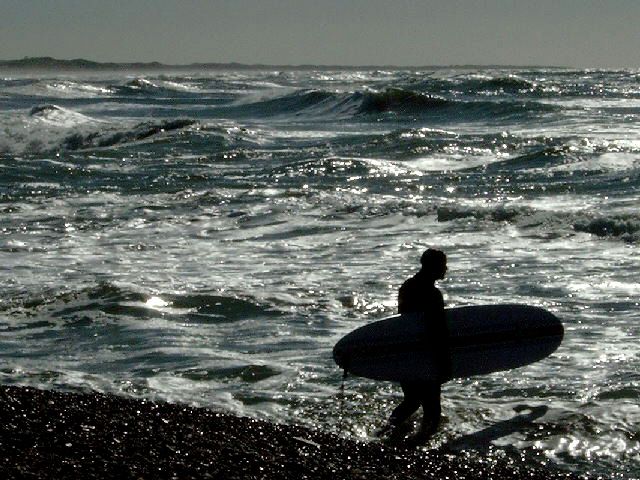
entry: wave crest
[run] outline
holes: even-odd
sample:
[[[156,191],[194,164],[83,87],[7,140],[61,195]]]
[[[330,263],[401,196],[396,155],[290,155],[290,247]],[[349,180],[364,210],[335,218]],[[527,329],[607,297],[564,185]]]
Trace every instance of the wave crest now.
[[[84,289],[64,292],[46,291],[39,295],[25,298],[15,298],[2,305],[2,310],[11,312],[15,316],[31,317],[37,315],[39,319],[46,320],[50,323],[56,323],[56,319],[66,322],[92,322],[107,315],[111,318],[127,317],[142,320],[159,316],[179,322],[208,323],[233,322],[249,318],[273,316],[279,314],[273,308],[240,298],[206,293],[178,294],[153,294],[132,289],[105,282]]]
[[[284,115],[307,116],[313,118],[325,116],[331,118],[350,117],[389,114],[416,116],[436,115],[445,119],[459,121],[461,116],[469,120],[497,116],[518,116],[537,115],[541,112],[555,111],[557,107],[539,102],[522,100],[517,102],[510,100],[491,101],[487,100],[470,100],[450,99],[420,92],[412,89],[390,88],[380,92],[368,91],[360,91],[341,93],[323,90],[303,90],[277,97],[246,104],[238,104],[229,108],[231,112],[243,115],[275,116]]]
[[[397,88],[392,88],[378,93],[374,93],[368,92],[362,95],[362,100],[358,113],[381,113],[388,112],[409,113],[441,108],[450,106],[452,102],[445,99],[413,91]]]
[[[496,222],[512,222],[520,217],[530,215],[534,213],[532,209],[524,207],[513,207],[502,205],[492,208],[471,207],[441,206],[436,209],[438,222],[447,222],[467,218],[472,218],[478,220],[488,220]]]
[[[634,242],[640,239],[640,219],[630,216],[618,216],[616,217],[600,217],[589,220],[578,221],[574,225],[575,230],[582,232],[592,234],[601,237],[617,237],[627,241]]]
[[[538,85],[531,81],[512,75],[501,76],[486,78],[474,78],[463,81],[457,88],[463,90],[466,94],[485,93],[502,93],[513,94],[532,93],[538,89]]]

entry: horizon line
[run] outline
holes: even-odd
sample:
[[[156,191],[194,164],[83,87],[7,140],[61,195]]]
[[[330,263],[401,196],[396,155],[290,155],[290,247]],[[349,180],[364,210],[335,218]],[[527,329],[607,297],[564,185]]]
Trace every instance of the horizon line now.
[[[245,69],[389,69],[397,70],[402,69],[466,69],[489,68],[534,68],[567,69],[576,68],[582,70],[612,70],[603,68],[591,67],[584,68],[556,65],[510,64],[453,64],[419,65],[367,64],[354,65],[332,64],[315,64],[311,63],[299,64],[282,64],[230,62],[194,62],[183,64],[170,64],[154,61],[105,62],[79,58],[62,59],[48,56],[26,56],[20,59],[0,60],[0,68],[42,69],[61,68],[75,68],[88,70],[95,69],[106,69],[111,68],[118,69],[133,68],[158,69],[162,68],[169,69],[205,68],[212,69],[234,68]]]

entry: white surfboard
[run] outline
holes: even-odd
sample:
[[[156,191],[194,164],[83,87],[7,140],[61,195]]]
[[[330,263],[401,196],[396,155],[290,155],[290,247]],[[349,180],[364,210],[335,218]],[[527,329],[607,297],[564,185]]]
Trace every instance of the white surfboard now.
[[[539,307],[523,305],[484,305],[445,309],[446,319],[449,331],[449,346],[452,378],[462,378],[516,368],[541,360],[555,351],[563,340],[564,330],[559,319],[551,313]],[[403,382],[440,379],[440,363],[429,340],[430,334],[429,321],[421,314],[406,314],[390,317],[358,328],[338,341],[333,350],[334,359],[339,366],[354,375],[373,379]]]

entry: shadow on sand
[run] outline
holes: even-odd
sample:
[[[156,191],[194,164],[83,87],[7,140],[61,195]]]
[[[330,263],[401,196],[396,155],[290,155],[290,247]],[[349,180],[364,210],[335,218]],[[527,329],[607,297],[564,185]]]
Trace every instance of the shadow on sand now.
[[[501,438],[515,433],[529,431],[534,425],[534,421],[545,415],[549,408],[545,406],[537,406],[519,405],[513,408],[517,415],[510,419],[499,422],[477,432],[453,439],[441,445],[438,450],[444,452],[455,452],[465,450],[473,450],[481,453],[489,451],[492,446],[492,442]],[[411,436],[414,426],[412,421],[398,427],[385,439],[384,443],[395,446],[414,447],[427,444],[428,441],[416,441],[416,436]]]
[[[519,405],[514,407],[514,411],[518,413],[515,417],[497,423],[477,432],[453,439],[443,445],[438,449],[446,451],[474,450],[482,453],[487,451],[492,447],[492,442],[506,436],[516,433],[530,430],[534,424],[534,421],[540,418],[546,414],[549,408],[546,406],[537,406]]]

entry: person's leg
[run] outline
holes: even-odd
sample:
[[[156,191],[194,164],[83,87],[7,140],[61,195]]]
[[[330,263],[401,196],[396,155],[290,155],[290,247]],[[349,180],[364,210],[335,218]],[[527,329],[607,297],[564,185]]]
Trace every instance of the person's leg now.
[[[421,397],[423,410],[423,417],[421,431],[421,435],[427,438],[434,434],[439,426],[441,415],[441,384],[438,382],[424,384]]]
[[[389,419],[389,423],[394,426],[398,426],[408,420],[411,415],[417,411],[421,403],[421,393],[422,389],[411,383],[401,383],[401,387],[404,395],[403,401],[394,409]]]

